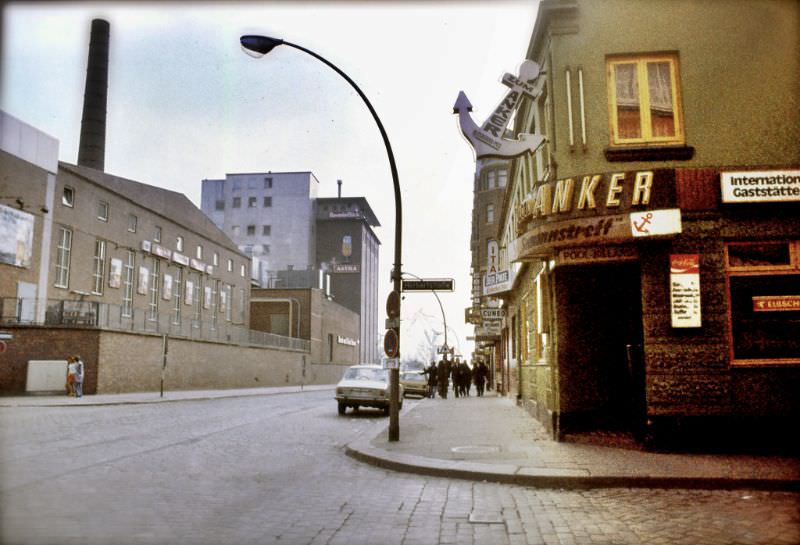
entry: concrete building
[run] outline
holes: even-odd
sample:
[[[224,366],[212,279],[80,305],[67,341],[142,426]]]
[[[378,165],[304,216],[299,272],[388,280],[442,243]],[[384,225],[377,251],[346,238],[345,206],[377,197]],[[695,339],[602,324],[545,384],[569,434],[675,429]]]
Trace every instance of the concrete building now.
[[[800,297],[800,111],[797,107],[800,72],[798,21],[800,8],[796,2],[733,0],[715,2],[616,0],[604,2],[543,0],[526,57],[542,68],[535,80],[524,82],[525,95],[514,117],[514,135],[541,132],[546,144],[514,160],[498,224],[501,265],[512,273],[508,289],[497,294],[506,312],[498,350],[512,393],[558,437],[587,428],[629,431],[645,439],[668,439],[672,434],[700,430],[733,440],[746,430],[778,436],[794,426],[799,415],[800,359],[798,312]]]
[[[360,360],[366,362],[380,362],[380,338],[378,330],[378,274],[379,242],[372,228],[380,224],[364,197],[317,198],[319,182],[311,172],[283,173],[268,173],[228,174],[224,180],[202,180],[202,207],[211,220],[235,241],[241,251],[251,256],[254,282],[260,287],[277,289],[296,288],[321,288],[338,303],[359,314],[361,322],[358,338]]]
[[[274,173],[255,173],[227,174],[225,179],[202,180],[201,208],[211,220],[235,242],[241,251],[253,258],[253,278],[261,287],[279,287],[274,283],[279,271],[294,269],[308,269],[315,265],[316,242],[315,238],[314,205],[318,190],[319,182],[311,172],[292,172]]]

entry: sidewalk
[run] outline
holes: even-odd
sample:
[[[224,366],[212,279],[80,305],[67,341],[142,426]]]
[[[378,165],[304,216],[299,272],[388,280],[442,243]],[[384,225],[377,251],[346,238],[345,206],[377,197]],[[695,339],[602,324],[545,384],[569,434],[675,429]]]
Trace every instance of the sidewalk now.
[[[31,395],[7,397],[0,397],[0,407],[29,407],[62,406],[116,405],[171,402],[194,400],[201,400],[296,393],[303,391],[334,390],[335,385],[307,385],[297,386],[212,390],[179,390],[165,391],[162,398],[160,392],[143,392],[112,394],[85,395],[80,398],[71,397],[66,395]]]
[[[418,402],[407,399],[399,422],[399,442],[388,442],[388,426],[375,437],[362,437],[347,446],[347,453],[356,459],[389,469],[426,475],[508,483],[545,488],[641,487],[654,488],[737,489],[800,490],[800,461],[790,456],[676,454],[647,452],[636,449],[551,441],[539,423],[509,399],[490,394],[485,397],[423,399]]]

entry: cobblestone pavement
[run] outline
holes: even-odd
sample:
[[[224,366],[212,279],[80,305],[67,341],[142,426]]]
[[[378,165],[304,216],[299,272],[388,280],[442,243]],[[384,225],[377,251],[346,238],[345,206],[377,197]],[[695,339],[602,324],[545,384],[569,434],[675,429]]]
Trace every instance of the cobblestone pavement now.
[[[13,407],[0,409],[0,541],[4,544],[332,544],[646,544],[800,544],[799,494],[786,492],[632,489],[616,488],[579,491],[550,490],[395,473],[363,464],[344,455],[344,445],[359,436],[376,433],[386,422],[379,412],[369,410],[339,418],[330,390],[300,394],[145,405],[77,407]]]

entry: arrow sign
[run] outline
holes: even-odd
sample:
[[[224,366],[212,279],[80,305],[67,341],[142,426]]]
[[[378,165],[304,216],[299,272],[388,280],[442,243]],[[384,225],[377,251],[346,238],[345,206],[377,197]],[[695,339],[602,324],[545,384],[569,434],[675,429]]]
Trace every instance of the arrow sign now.
[[[471,117],[472,105],[464,92],[460,91],[452,112],[459,115],[459,122],[462,132],[475,150],[477,158],[492,157],[513,158],[528,152],[535,152],[546,139],[542,134],[520,134],[520,140],[510,140],[503,137],[512,115],[518,108],[523,97],[526,96],[534,100],[541,92],[544,80],[539,78],[540,74],[539,66],[535,61],[527,60],[520,66],[519,77],[506,73],[502,79],[502,83],[511,89],[480,128]]]

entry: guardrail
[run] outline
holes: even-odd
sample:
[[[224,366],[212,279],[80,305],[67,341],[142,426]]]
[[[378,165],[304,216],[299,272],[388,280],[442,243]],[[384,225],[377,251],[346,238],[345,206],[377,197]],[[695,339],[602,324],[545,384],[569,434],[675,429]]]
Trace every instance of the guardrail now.
[[[299,351],[310,352],[310,341],[251,329],[229,322],[222,317],[216,321],[195,319],[194,315],[186,313],[178,319],[173,312],[154,314],[147,310],[132,308],[127,316],[122,306],[102,302],[60,299],[49,299],[45,301],[44,321],[37,321],[39,300],[31,298],[0,298],[0,325],[58,326],[156,334],[185,339],[219,342],[247,346],[282,348]]]

